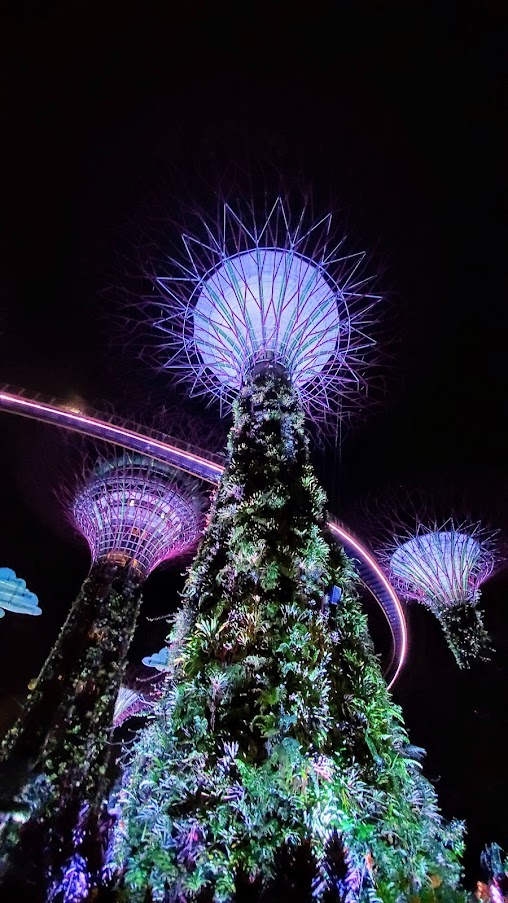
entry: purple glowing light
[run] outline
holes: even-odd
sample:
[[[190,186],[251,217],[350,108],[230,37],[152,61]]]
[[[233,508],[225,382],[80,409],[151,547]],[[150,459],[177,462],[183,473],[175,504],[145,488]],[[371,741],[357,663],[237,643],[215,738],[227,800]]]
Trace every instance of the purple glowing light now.
[[[185,261],[171,261],[176,275],[157,277],[156,284],[163,294],[154,304],[153,323],[166,337],[158,346],[162,367],[182,371],[192,384],[191,394],[219,398],[223,412],[228,410],[250,371],[268,364],[281,366],[298,390],[307,415],[317,421],[325,421],[331,410],[347,410],[348,399],[358,400],[374,341],[369,335],[375,319],[372,312],[380,297],[366,292],[367,279],[359,276],[365,254],[343,255],[331,240],[331,215],[304,229],[305,209],[293,224],[285,203],[279,198],[259,223],[251,209],[244,220],[225,203],[220,222],[212,227],[203,220],[200,227],[205,238],[183,236],[186,254]]]
[[[19,394],[0,392],[0,410],[13,413],[43,422],[53,424],[78,433],[119,445],[134,452],[138,452],[213,483],[218,482],[224,469],[222,465],[202,456],[192,453],[169,441],[162,441],[137,430],[118,425],[98,416],[79,414],[64,405],[28,399]]]
[[[389,560],[390,576],[397,590],[406,598],[415,600],[436,609],[466,602],[476,604],[479,598],[480,586],[491,575],[494,565],[494,557],[482,534],[480,524],[455,527],[452,521],[443,528],[427,530],[420,526],[416,535],[398,544],[392,552]]]
[[[340,337],[340,322],[337,302],[338,288],[328,281],[321,269],[305,258],[289,250],[259,248],[229,258],[213,272],[203,278],[193,314],[194,341],[207,368],[213,372],[218,382],[239,391],[250,368],[260,361],[276,361],[284,367],[295,386],[302,389],[320,373],[333,355]]]
[[[34,419],[119,445],[130,450],[144,453],[155,459],[202,478],[213,484],[218,482],[224,469],[223,465],[181,449],[168,441],[156,440],[137,430],[125,428],[95,416],[75,413],[58,404],[33,400],[11,392],[0,392],[0,410]],[[394,649],[393,666],[390,670],[389,688],[393,685],[403,666],[408,650],[408,635],[404,612],[396,593],[370,552],[342,526],[331,521],[329,527],[343,543],[347,552],[357,559],[361,567],[361,580],[383,610],[391,631]]]
[[[103,461],[98,464],[77,496],[73,511],[76,522],[88,542],[94,562],[104,557],[123,558],[147,575],[160,563],[178,554],[194,542],[200,534],[201,526],[198,506],[190,494],[182,489],[172,468],[142,456],[125,454],[112,461]]]
[[[390,689],[399,675],[407,656],[408,650],[408,632],[404,613],[399,598],[375,559],[363,545],[340,525],[330,520],[328,527],[341,541],[349,554],[359,559],[359,563],[365,565],[383,588],[385,601],[380,603],[385,613],[390,627],[395,648],[395,670],[388,685]],[[383,597],[376,585],[372,586],[370,581],[364,579],[364,583],[378,600]]]
[[[142,693],[125,686],[121,686],[115,703],[113,719],[113,725],[115,729],[121,725],[127,720],[132,717],[145,714],[150,710],[151,704]]]

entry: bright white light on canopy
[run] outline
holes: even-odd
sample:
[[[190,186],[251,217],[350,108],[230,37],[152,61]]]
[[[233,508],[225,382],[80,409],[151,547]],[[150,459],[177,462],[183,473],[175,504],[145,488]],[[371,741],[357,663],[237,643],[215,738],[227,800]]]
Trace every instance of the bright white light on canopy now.
[[[186,262],[171,260],[175,275],[157,277],[156,284],[164,293],[151,304],[157,312],[152,322],[166,337],[158,346],[163,367],[182,371],[191,379],[193,395],[217,396],[226,411],[252,369],[275,364],[283,368],[299,392],[308,415],[318,421],[327,419],[327,411],[349,413],[350,403],[361,401],[366,389],[366,370],[372,365],[368,355],[375,343],[371,334],[378,297],[365,290],[370,280],[361,274],[365,254],[344,255],[331,236],[331,215],[308,225],[305,208],[294,221],[285,202],[279,199],[259,221],[251,208],[244,217],[225,204],[218,224],[201,221],[202,238],[184,236]]]
[[[302,388],[319,374],[334,354],[340,338],[340,321],[337,300],[338,288],[329,282],[320,268],[294,252],[278,249],[259,248],[229,258],[202,282],[194,313],[194,341],[203,361],[219,381],[239,391],[249,369],[265,360],[283,365],[295,386]]]
[[[397,547],[390,560],[390,575],[397,590],[406,597],[423,603],[431,607],[440,608],[469,602],[474,604],[478,601],[480,585],[489,577],[494,565],[493,556],[484,544],[477,528],[473,528],[470,533],[464,532],[459,528],[423,531]]]
[[[180,476],[170,467],[140,455],[125,455],[110,461],[101,461],[94,469],[77,495],[73,510],[75,520],[89,544],[93,561],[106,557],[123,561],[129,561],[147,576],[159,564],[182,551],[195,541],[201,532],[200,503],[197,492],[184,485]]]

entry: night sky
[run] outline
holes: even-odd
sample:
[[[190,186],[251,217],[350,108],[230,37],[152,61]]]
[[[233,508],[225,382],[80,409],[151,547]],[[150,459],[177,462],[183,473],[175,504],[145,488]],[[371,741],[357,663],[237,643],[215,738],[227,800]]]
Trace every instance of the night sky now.
[[[312,186],[315,213],[335,210],[337,227],[349,233],[351,250],[368,249],[378,289],[387,295],[380,345],[386,353],[386,395],[345,437],[341,447],[316,451],[317,470],[328,491],[332,512],[353,523],[367,500],[422,487],[468,501],[473,512],[508,534],[506,461],[508,453],[505,308],[506,304],[506,5],[501,2],[388,2],[239,4],[233,12],[218,4],[188,4],[163,16],[157,4],[10,1],[0,8],[1,174],[0,381],[66,399],[79,395],[91,405],[157,425],[161,405],[187,405],[183,389],[170,388],[168,377],[154,373],[117,326],[119,303],[140,285],[137,250],[154,241],[161,256],[174,241],[181,208],[195,203],[213,210],[215,188],[237,193],[243,183],[260,193],[280,182],[295,191]],[[435,622],[424,610],[410,608],[411,655],[394,695],[404,709],[412,741],[428,750],[426,773],[436,784],[445,815],[468,819],[468,881],[478,876],[478,855],[484,843],[495,840],[508,849],[506,758],[508,735],[508,578],[505,570],[484,587],[483,604],[497,651],[491,663],[459,673]],[[13,718],[28,683],[38,672],[88,568],[87,547],[71,532],[54,491],[75,466],[77,448],[48,428],[1,413],[0,564],[14,568],[40,598],[43,614],[38,620],[8,613],[0,623],[0,715],[4,726]],[[174,609],[182,567],[150,577],[143,614],[153,616]],[[141,619],[132,659],[159,649],[166,627]],[[199,420],[204,408],[194,404],[191,411]]]

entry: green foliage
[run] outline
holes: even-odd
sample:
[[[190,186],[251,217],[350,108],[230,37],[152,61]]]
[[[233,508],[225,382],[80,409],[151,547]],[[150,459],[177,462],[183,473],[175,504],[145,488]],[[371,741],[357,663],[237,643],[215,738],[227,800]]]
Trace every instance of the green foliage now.
[[[90,830],[95,831],[96,817],[106,793],[114,706],[120,685],[141,599],[141,576],[129,567],[103,561],[94,565],[75,602],[18,721],[6,737],[1,750],[1,771],[8,788],[8,807],[12,806],[13,817],[6,819],[0,838],[3,877],[16,882],[33,899],[46,900],[45,889],[57,880],[67,858],[76,852],[75,836],[79,836],[84,847],[91,847]],[[24,822],[15,815],[19,802],[26,808]]]
[[[314,898],[336,900],[340,881],[362,901],[442,903],[458,899],[462,826],[445,824],[438,811],[435,793],[422,774],[417,750],[409,745],[400,711],[387,692],[356,596],[352,565],[325,533],[324,498],[311,469],[299,400],[284,379],[264,375],[245,388],[237,404],[229,444],[229,464],[215,497],[205,536],[184,589],[182,614],[169,639],[173,668],[157,712],[133,746],[122,791],[114,854],[131,901],[143,901],[148,889],[155,901],[196,901],[204,889],[218,903],[232,901],[238,877],[268,889],[276,876],[278,859],[284,850],[309,850],[315,874]],[[334,584],[343,590],[338,609],[328,605],[328,590]]]
[[[484,626],[482,612],[473,601],[469,600],[461,604],[450,606],[435,606],[433,610],[441,623],[447,643],[459,667],[463,669],[469,668],[472,662],[476,660],[489,661],[492,649],[491,640]]]

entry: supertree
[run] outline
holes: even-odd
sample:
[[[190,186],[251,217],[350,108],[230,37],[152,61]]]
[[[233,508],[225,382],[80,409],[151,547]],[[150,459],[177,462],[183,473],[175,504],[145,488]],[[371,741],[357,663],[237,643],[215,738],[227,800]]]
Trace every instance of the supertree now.
[[[147,711],[147,704],[142,693],[136,688],[130,687],[128,683],[124,682],[119,689],[114,709],[113,718],[113,724],[114,728],[120,727],[125,721],[133,717],[143,714]]]
[[[327,251],[330,218],[304,231],[305,213],[292,226],[285,203],[278,201],[258,228],[255,219],[247,225],[226,205],[218,235],[205,223],[206,241],[184,238],[189,261],[173,281],[166,276],[156,281],[167,299],[159,302],[157,325],[169,335],[164,360],[189,372],[194,391],[209,391],[227,406],[235,396],[225,472],[214,497],[204,537],[184,587],[182,604],[168,639],[164,691],[146,728],[136,738],[126,764],[113,852],[124,899],[165,901],[275,899],[288,892],[292,900],[407,900],[418,893],[427,900],[454,899],[460,871],[461,825],[445,825],[439,814],[434,790],[422,775],[404,729],[401,712],[388,695],[357,598],[354,568],[324,526],[324,497],[310,465],[304,413],[323,421],[331,404],[362,384],[371,342],[360,325],[371,319],[374,300],[354,277],[358,262]]]
[[[114,727],[119,727],[127,720],[135,716],[144,717],[154,706],[154,702],[162,695],[162,685],[167,668],[168,648],[164,647],[160,652],[153,656],[143,657],[142,666],[129,665],[126,670],[125,675],[116,700],[113,719]],[[152,674],[154,668],[157,673]]]
[[[139,610],[143,582],[156,566],[179,554],[195,542],[201,528],[201,504],[198,492],[171,468],[142,456],[123,453],[112,460],[101,459],[85,474],[72,501],[73,520],[88,542],[92,558],[91,569],[28,699],[23,714],[7,736],[2,747],[2,775],[9,794],[3,828],[3,877],[8,887],[22,887],[32,900],[71,900],[83,895],[98,866],[93,840],[99,810],[106,788],[114,708]]]
[[[38,599],[36,595],[27,589],[26,582],[22,579],[17,577],[14,571],[10,568],[4,567],[0,567],[0,618],[4,617],[6,611],[37,616],[41,614],[42,611],[38,604]]]
[[[441,624],[448,645],[460,667],[467,668],[475,658],[486,658],[490,643],[488,635],[484,627],[482,613],[478,605],[481,595],[480,588],[493,572],[498,554],[495,533],[484,528],[481,523],[468,520],[459,521],[452,517],[442,523],[417,517],[413,526],[395,526],[381,553],[392,584],[403,597],[421,603],[433,613]]]

